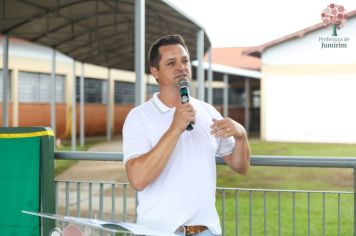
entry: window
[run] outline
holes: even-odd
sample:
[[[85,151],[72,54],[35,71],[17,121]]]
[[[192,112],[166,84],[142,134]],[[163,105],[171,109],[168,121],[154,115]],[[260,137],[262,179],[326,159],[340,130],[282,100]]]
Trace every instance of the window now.
[[[114,87],[115,93],[115,103],[120,104],[135,104],[135,83],[130,82],[116,81],[115,82],[115,89]],[[150,99],[153,95],[154,93],[159,91],[159,86],[156,84],[147,84],[146,91],[146,98]]]
[[[239,89],[233,88],[229,88],[228,91],[228,99],[229,105],[236,106],[244,106],[244,98],[245,94],[243,89],[237,88]],[[213,104],[216,105],[222,105],[224,101],[223,102],[224,96],[224,89],[222,88],[213,88]],[[208,91],[206,88],[205,91],[206,96],[207,98]]]
[[[245,98],[245,93],[243,88],[229,88],[228,93],[229,101],[229,105],[240,107],[242,107],[244,106]]]
[[[253,96],[252,101],[252,107],[255,108],[259,108],[260,106],[260,99],[261,101],[260,94],[260,90],[253,90],[252,95]]]
[[[148,84],[147,87],[147,97],[150,98],[152,97],[155,92],[159,92],[159,86],[156,84]]]
[[[129,82],[115,81],[114,94],[115,92],[115,103],[120,104],[134,104],[135,102],[135,87],[134,83]]]
[[[223,89],[221,88],[214,88],[213,91],[213,104],[216,105],[222,105],[223,103]]]
[[[213,88],[212,90],[213,98],[212,102],[213,104],[211,105],[222,105],[223,103],[223,88]],[[207,102],[208,99],[208,88],[205,88],[205,96]]]
[[[51,86],[50,88],[51,75],[43,73],[23,72],[19,72],[19,102],[51,102]],[[60,75],[56,75],[55,84],[55,88],[56,92],[55,96],[56,102],[60,103],[64,103],[64,76]]]
[[[90,78],[84,78],[84,102],[87,103],[93,103],[106,104],[107,102],[107,80],[98,79]],[[76,100],[78,104],[80,101],[80,77],[76,77]]]
[[[1,68],[0,70],[0,100],[2,103],[3,95],[3,76]],[[11,71],[9,71],[9,81],[8,96],[8,100],[11,100],[12,96],[11,95]]]

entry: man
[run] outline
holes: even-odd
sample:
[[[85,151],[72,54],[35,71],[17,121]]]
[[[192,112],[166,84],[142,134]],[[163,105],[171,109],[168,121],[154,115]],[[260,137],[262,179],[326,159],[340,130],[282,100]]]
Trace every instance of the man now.
[[[133,109],[128,115],[123,128],[123,142],[124,160],[129,181],[138,192],[137,223],[145,225],[181,235],[221,235],[221,229],[217,212],[215,208],[216,172],[215,156],[221,157],[235,171],[241,174],[245,174],[249,167],[249,161],[250,149],[245,129],[237,122],[229,118],[224,118],[210,105],[191,97],[189,103],[181,104],[181,97],[178,83],[181,79],[191,81],[191,67],[188,49],[182,37],[178,35],[172,35],[161,38],[152,45],[149,54],[150,73],[156,78],[159,85],[159,93],[155,93],[149,101]],[[195,124],[192,131],[185,130],[190,123]]]

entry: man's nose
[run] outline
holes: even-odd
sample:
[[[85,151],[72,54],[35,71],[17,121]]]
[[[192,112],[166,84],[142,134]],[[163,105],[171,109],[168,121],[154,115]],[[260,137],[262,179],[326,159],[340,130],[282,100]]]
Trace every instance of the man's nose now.
[[[176,68],[180,70],[184,70],[185,69],[185,65],[181,62],[178,62]]]

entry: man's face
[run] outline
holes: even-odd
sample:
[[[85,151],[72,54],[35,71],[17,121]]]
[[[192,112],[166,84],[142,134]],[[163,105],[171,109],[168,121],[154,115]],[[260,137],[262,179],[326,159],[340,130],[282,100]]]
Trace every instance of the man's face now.
[[[155,68],[151,68],[151,71],[158,81],[161,87],[164,86],[168,86],[177,85],[180,79],[185,79],[190,81],[191,77],[191,68],[190,59],[188,54],[183,46],[179,44],[174,45],[168,45],[159,47],[159,52],[161,56],[161,60],[159,62],[159,69]]]

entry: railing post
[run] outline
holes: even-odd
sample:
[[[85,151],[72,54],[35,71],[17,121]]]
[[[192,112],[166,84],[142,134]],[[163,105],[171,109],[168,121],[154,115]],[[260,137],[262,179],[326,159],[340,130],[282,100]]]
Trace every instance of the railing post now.
[[[354,196],[354,236],[356,236],[356,164],[353,169],[354,169],[353,173],[354,177],[354,190],[353,188],[354,194],[353,194]]]
[[[320,191],[294,190],[276,190],[278,193],[277,197],[278,219],[278,235],[282,235],[282,215],[288,215],[282,212],[282,198],[281,193],[284,192],[288,193],[293,191],[293,235],[297,234],[296,230],[297,225],[296,216],[296,194],[307,192],[307,215],[307,236],[312,230],[311,217],[311,199],[310,192],[318,194],[323,193],[323,223],[322,221],[323,232],[326,236],[327,225],[326,216],[326,194],[338,194],[337,199],[337,222],[337,235],[341,234],[341,198],[340,194],[354,195],[354,236],[356,236],[356,157],[350,157],[344,158],[340,157],[326,158],[318,157],[316,158],[272,156],[251,156],[251,166],[275,166],[298,167],[322,167],[345,168],[353,169],[354,173],[354,191],[344,191],[340,192],[336,191],[328,191],[324,192]],[[97,152],[57,152],[55,154],[55,160],[90,160],[113,161],[123,161],[123,154],[118,152],[105,153]],[[249,235],[253,236],[253,209],[253,192],[268,191],[272,190],[256,189],[242,189],[228,188],[228,190],[241,191],[245,191],[249,193],[249,199],[245,199],[250,203],[245,207],[249,207],[250,212],[249,223],[247,218],[246,224],[249,224],[250,231]],[[226,233],[226,208],[225,204],[226,198],[225,188],[216,188],[223,191],[222,203],[223,207],[222,222],[223,233]],[[69,188],[70,182],[63,182],[66,184],[65,191],[65,215],[69,215],[70,207],[70,197]],[[93,192],[92,187],[92,183],[89,183],[89,218],[92,218],[92,198]],[[239,202],[236,191],[236,210],[236,235],[238,235],[239,227],[238,216]],[[268,219],[266,215],[267,207],[267,202],[264,198],[265,203],[264,206],[265,235],[268,229],[267,224]],[[104,187],[100,191],[101,199],[99,213],[101,217],[104,208],[103,195]],[[124,198],[124,212],[123,216],[126,217],[127,213],[126,208],[126,201],[127,193],[126,186],[124,186],[123,194]],[[217,158],[217,164],[222,164],[224,163]],[[135,203],[137,208],[137,191]],[[58,199],[58,184],[56,190]],[[347,227],[352,226],[347,223]],[[103,185],[108,183],[100,183]],[[314,200],[312,205],[315,205]],[[58,207],[56,212],[58,213]],[[291,227],[289,225],[285,227]]]

